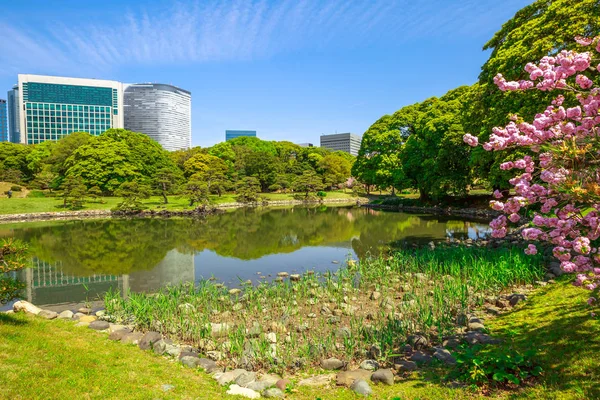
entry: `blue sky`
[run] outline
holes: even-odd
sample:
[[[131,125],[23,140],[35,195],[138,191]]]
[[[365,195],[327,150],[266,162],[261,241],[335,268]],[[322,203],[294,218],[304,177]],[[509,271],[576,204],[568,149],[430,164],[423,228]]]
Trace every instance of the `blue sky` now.
[[[474,83],[488,53],[481,50],[485,42],[518,10],[531,2],[527,0],[429,0],[417,1],[349,0],[221,1],[88,1],[31,0],[27,1],[1,1],[0,13],[0,98],[4,98],[19,73],[29,73],[119,80],[125,82],[156,82],[173,84],[192,92],[193,145],[207,146],[223,141],[226,129],[254,129],[262,139],[318,143],[320,134],[339,132],[362,133],[382,115],[461,85]]]

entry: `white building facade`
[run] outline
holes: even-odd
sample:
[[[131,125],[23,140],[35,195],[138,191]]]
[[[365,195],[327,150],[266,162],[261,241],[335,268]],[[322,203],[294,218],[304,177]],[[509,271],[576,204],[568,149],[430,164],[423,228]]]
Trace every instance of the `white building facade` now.
[[[146,84],[132,84],[124,86],[124,127],[129,130],[145,134],[160,144],[168,151],[187,149],[191,147],[192,126],[191,121],[191,92],[182,89],[171,85],[148,83]]]
[[[360,149],[362,137],[358,135],[350,133],[340,133],[338,134],[322,135],[320,138],[320,146],[334,151],[343,151],[352,154],[353,156],[357,156]]]

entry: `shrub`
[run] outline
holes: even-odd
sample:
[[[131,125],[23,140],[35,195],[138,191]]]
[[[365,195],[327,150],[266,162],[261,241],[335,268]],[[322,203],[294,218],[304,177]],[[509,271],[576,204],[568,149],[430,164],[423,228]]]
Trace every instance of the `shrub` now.
[[[8,240],[4,240],[0,246],[0,303],[4,304],[13,299],[19,296],[19,294],[25,286],[23,283],[5,274],[13,271],[17,271],[25,267],[24,259],[27,250],[25,245],[10,239]]]
[[[14,185],[16,186],[11,186],[10,190],[12,190],[14,192],[20,192],[22,191],[22,187],[20,186]]]
[[[496,347],[489,349],[482,348],[481,346],[474,346],[471,348],[467,348],[455,355],[457,362],[455,367],[450,373],[448,377],[479,386],[519,386],[542,374],[542,368],[534,362],[533,357],[535,353],[531,350],[522,355],[511,349],[504,349]]]
[[[327,196],[327,193],[323,191],[319,191],[315,194],[319,197],[324,198]]]

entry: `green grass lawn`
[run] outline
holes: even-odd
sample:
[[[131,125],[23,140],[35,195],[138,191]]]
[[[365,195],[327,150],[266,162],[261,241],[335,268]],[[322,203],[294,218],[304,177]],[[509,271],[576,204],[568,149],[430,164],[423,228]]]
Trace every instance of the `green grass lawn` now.
[[[44,212],[53,212],[66,211],[62,206],[62,199],[50,197],[35,198],[31,197],[25,198],[14,198],[9,199],[5,197],[0,198],[0,214],[14,214]],[[189,200],[181,196],[169,196],[169,203],[164,205],[162,197],[154,196],[142,202],[150,209],[184,210],[189,209]],[[83,210],[97,210],[110,209],[116,206],[122,199],[115,197],[106,197],[99,201],[85,201]],[[219,204],[235,202],[236,194],[225,194],[220,197],[216,195],[211,196],[212,202],[217,205]],[[262,195],[269,201],[282,200],[293,200],[293,194],[266,193]],[[338,199],[347,198],[350,203],[354,198],[350,192],[346,193],[342,192],[328,192],[325,201],[328,199]]]
[[[220,387],[204,373],[184,368],[178,364],[148,352],[142,352],[137,347],[109,341],[106,335],[83,328],[76,328],[71,321],[49,321],[26,315],[0,315],[0,397],[10,399],[62,399],[66,398],[131,399],[167,398],[172,399],[216,399],[225,397],[225,389]],[[517,399],[600,399],[600,340],[598,320],[591,319],[585,301],[588,293],[562,282],[536,291],[524,305],[486,324],[493,335],[502,336],[505,340],[502,346],[524,351],[531,348],[537,349],[537,358],[545,371],[543,378],[534,386],[511,392],[492,392],[490,398]],[[431,369],[389,387],[373,386],[375,399],[467,399],[479,397],[479,393],[466,388],[450,389],[438,383],[443,371]],[[298,388],[298,392],[288,397],[292,399],[357,399],[348,389]],[[160,387],[164,384],[175,385],[172,391],[164,393]]]

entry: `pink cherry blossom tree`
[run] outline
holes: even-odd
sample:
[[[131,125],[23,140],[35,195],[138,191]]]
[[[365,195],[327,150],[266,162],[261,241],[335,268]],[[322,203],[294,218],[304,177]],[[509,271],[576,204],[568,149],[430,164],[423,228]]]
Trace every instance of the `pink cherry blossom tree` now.
[[[488,141],[481,146],[488,151],[499,151],[512,147],[527,147],[534,156],[526,156],[518,160],[503,163],[500,168],[504,170],[516,170],[516,174],[510,181],[516,193],[503,201],[503,194],[498,191],[493,193],[496,200],[490,201],[490,207],[505,214],[491,221],[492,237],[501,238],[506,235],[510,224],[519,222],[523,216],[532,217],[531,226],[520,232],[525,240],[547,242],[553,247],[553,253],[565,272],[577,274],[574,284],[593,291],[587,303],[594,306],[599,306],[600,275],[600,88],[598,84],[600,80],[600,36],[593,38],[574,38],[579,45],[593,48],[588,51],[562,51],[555,56],[543,57],[537,64],[529,63],[524,68],[529,75],[530,80],[508,81],[499,73],[494,80],[501,91],[517,91],[534,90],[563,92],[544,110],[536,115],[532,122],[525,121],[517,115],[510,115],[511,122],[504,127],[495,127]],[[463,140],[471,146],[479,146],[477,137],[467,133]],[[526,254],[537,254],[537,249],[534,244],[529,244],[525,250]]]

